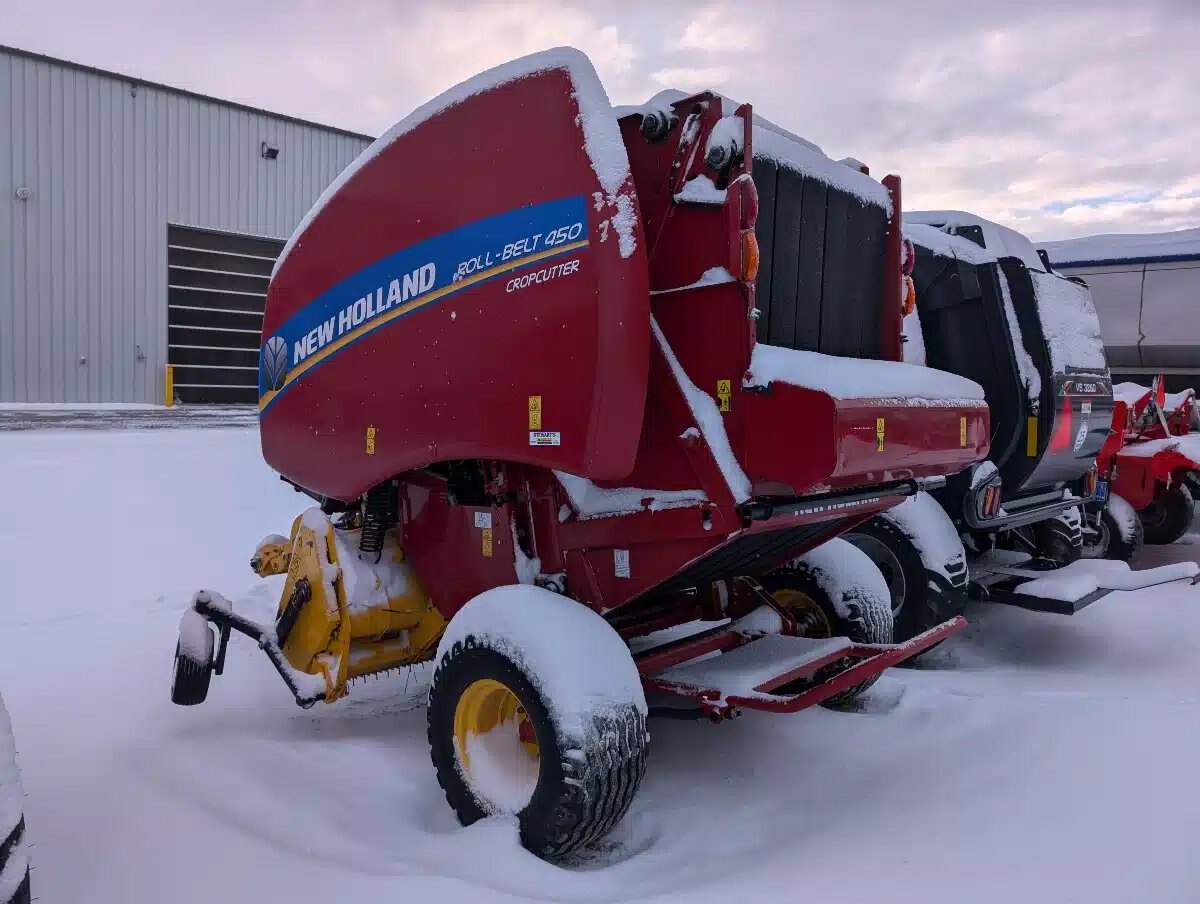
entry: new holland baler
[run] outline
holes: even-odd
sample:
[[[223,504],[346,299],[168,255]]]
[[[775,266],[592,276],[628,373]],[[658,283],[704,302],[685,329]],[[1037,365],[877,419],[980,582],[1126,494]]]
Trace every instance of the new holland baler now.
[[[722,720],[745,708],[787,712],[855,694],[881,672],[962,628],[955,618],[897,646],[879,572],[837,534],[986,455],[989,413],[976,383],[899,362],[899,214],[896,194],[778,130],[764,137],[749,108],[706,93],[616,116],[586,57],[562,49],[519,60],[470,80],[414,112],[371,146],[322,196],[287,245],[269,284],[259,382],[262,450],[268,463],[316,504],[294,521],[289,537],[268,537],[251,560],[257,574],[286,576],[275,622],[259,625],[214,591],[197,593],[181,624],[171,697],[179,704],[201,703],[235,630],[258,642],[301,705],[338,700],[355,678],[432,659],[428,735],[438,780],[463,823],[497,812],[518,816],[523,842],[542,857],[557,858],[605,834],[626,811],[646,766],[646,717],[660,708]],[[826,273],[867,273],[855,297],[868,308],[877,361],[860,361],[757,340],[758,194],[752,168],[757,137],[773,150],[776,177],[867,181],[881,216],[873,241],[845,242],[845,208],[827,204]],[[796,293],[775,296],[772,318],[802,315]],[[796,213],[776,198],[771,216]],[[774,253],[804,253],[779,240]]]

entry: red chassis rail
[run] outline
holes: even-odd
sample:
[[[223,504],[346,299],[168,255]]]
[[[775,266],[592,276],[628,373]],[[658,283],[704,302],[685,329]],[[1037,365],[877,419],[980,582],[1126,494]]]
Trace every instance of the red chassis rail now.
[[[891,667],[915,656],[964,629],[968,623],[963,617],[957,616],[900,644],[851,644],[837,647],[755,685],[752,695],[734,693],[726,694],[716,687],[702,687],[657,676],[682,663],[713,653],[726,654],[764,639],[764,635],[746,634],[726,625],[637,654],[634,659],[647,691],[664,692],[695,701],[712,720],[719,721],[734,714],[738,708],[753,709],[777,713],[793,713],[818,704],[879,674]],[[794,682],[811,677],[816,682],[795,693],[774,693]],[[817,672],[828,672],[836,667],[836,672],[818,677]]]

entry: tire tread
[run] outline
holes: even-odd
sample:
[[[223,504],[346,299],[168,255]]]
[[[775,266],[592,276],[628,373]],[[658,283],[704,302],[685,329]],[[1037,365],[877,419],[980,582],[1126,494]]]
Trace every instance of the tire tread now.
[[[8,836],[0,846],[0,873],[2,873],[14,851],[20,849],[24,840],[26,829],[23,815]],[[5,899],[1,904],[30,904],[31,896],[30,874],[27,868],[22,881],[11,897]]]
[[[171,699],[174,704],[186,706],[197,705],[204,702],[207,697],[213,671],[212,663],[198,663],[177,648],[175,659],[175,668],[171,688]]]
[[[1154,545],[1168,545],[1177,541],[1189,530],[1195,514],[1195,503],[1190,491],[1181,483],[1176,483],[1165,491],[1162,504],[1164,509],[1162,517],[1148,520],[1147,514],[1154,513],[1154,505],[1138,513],[1142,516],[1145,542]]]
[[[867,534],[890,548],[897,557],[905,571],[906,597],[893,626],[894,642],[903,642],[958,615],[962,615],[967,605],[967,596],[965,592],[966,574],[964,570],[962,588],[954,587],[946,577],[927,568],[914,541],[892,522],[882,516],[878,516],[853,529],[847,539],[855,533]]]
[[[522,841],[536,856],[555,861],[597,841],[613,829],[628,810],[645,771],[648,752],[647,717],[632,704],[618,711],[596,714],[585,728],[584,738],[571,738],[552,754],[543,748],[543,756],[554,755],[559,765],[560,785],[550,818],[535,823],[529,807],[520,816]],[[460,822],[466,826],[486,815],[459,772],[452,745],[439,736],[443,707],[454,707],[443,688],[468,651],[482,651],[498,656],[517,669],[502,652],[471,636],[457,643],[439,660],[430,683],[427,734],[438,783]],[[558,824],[559,813],[567,816]]]

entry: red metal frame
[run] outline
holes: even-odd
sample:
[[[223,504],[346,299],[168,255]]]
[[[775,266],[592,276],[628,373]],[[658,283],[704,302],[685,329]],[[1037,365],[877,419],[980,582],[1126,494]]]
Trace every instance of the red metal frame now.
[[[657,647],[633,656],[640,675],[647,678],[680,664],[716,652],[727,652],[752,641],[754,637],[739,632],[728,625],[722,625],[697,634]]]

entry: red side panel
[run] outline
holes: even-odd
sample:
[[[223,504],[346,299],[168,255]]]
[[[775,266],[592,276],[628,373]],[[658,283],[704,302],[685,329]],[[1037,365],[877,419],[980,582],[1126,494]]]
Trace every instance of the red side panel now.
[[[1145,508],[1153,503],[1158,483],[1154,471],[1152,458],[1137,456],[1122,456],[1118,453],[1116,460],[1116,474],[1111,487],[1111,491],[1125,499],[1130,505],[1139,510]]]
[[[1163,449],[1150,456],[1118,453],[1116,474],[1112,488],[1115,493],[1123,497],[1136,509],[1142,509],[1152,504],[1157,495],[1169,485],[1182,483],[1189,472],[1195,471],[1200,464],[1180,449]],[[1135,444],[1125,449],[1131,452],[1137,448]]]
[[[631,182],[622,189],[632,206],[633,249],[623,249],[587,152],[572,78],[565,69],[550,69],[479,93],[417,125],[360,168],[315,216],[271,282],[263,328],[264,350],[259,382],[263,454],[272,467],[313,492],[348,500],[388,477],[444,459],[490,458],[551,467],[594,478],[623,478],[632,466],[644,414],[649,351],[649,311],[645,247]]]
[[[510,507],[476,507],[450,504],[444,482],[423,474],[411,474],[401,486],[402,530],[400,541],[406,555],[421,577],[423,586],[441,615],[448,620],[469,600],[485,590],[517,582],[514,540],[510,518]]]

